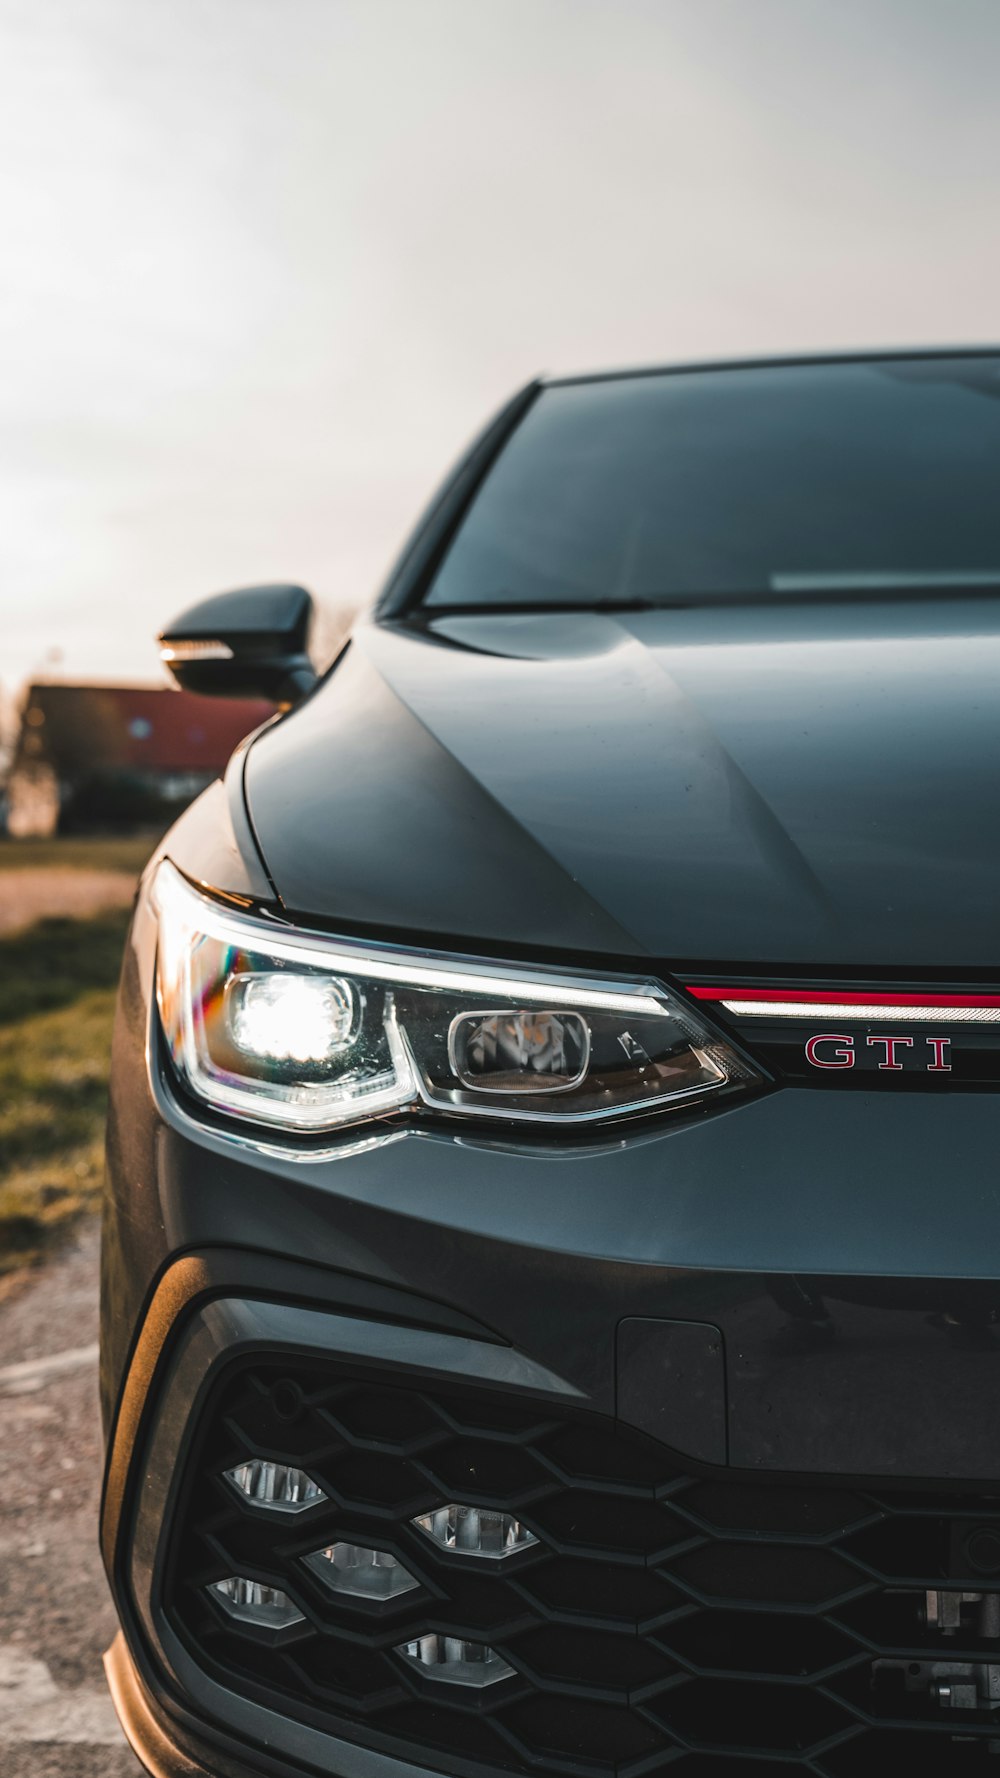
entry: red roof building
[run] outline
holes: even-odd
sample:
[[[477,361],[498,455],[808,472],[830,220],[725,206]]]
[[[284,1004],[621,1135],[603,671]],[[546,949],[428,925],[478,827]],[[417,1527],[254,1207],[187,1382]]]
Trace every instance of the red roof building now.
[[[28,686],[8,786],[8,828],[13,836],[169,822],[206,785],[220,775],[237,743],[273,713],[271,705],[254,700],[215,699],[157,686],[39,683]]]

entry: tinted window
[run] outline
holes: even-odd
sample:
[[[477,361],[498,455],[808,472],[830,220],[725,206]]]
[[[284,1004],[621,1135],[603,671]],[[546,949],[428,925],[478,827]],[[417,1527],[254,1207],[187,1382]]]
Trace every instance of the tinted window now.
[[[822,592],[865,587],[945,587],[1000,582],[1000,357],[940,358],[687,372],[549,387],[530,409],[483,485],[451,546],[429,595],[431,605],[534,604]]]

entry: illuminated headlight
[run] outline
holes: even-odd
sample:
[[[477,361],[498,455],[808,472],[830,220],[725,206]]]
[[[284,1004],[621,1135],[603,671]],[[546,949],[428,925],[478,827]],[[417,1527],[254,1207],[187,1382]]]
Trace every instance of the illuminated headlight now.
[[[566,1125],[647,1113],[753,1085],[761,1077],[697,1011],[658,983],[530,971],[336,940],[234,911],[195,890],[169,862],[162,863],[152,891],[159,924],[157,991],[162,1024],[177,1072],[191,1094],[225,1115],[298,1132],[325,1131],[386,1115],[424,1111]]]
[[[269,1054],[279,1061],[308,1063],[316,1058],[331,1057],[351,1042],[354,1006],[351,984],[335,977],[323,980],[276,972],[257,975],[247,974],[242,982],[233,984],[231,1015],[232,1038],[241,1052],[252,1055]]]

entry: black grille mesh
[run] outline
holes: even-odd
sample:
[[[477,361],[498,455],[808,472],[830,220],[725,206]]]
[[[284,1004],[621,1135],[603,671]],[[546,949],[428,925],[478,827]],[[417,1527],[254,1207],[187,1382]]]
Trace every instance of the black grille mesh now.
[[[204,1414],[189,1457],[164,1585],[163,1606],[202,1665],[229,1686],[331,1732],[431,1766],[588,1775],[671,1773],[671,1778],[791,1777],[858,1778],[1000,1772],[1000,1708],[946,1709],[926,1691],[907,1690],[904,1670],[929,1661],[1000,1662],[1000,1641],[984,1640],[967,1623],[949,1638],[921,1621],[927,1591],[961,1583],[983,1590],[983,1576],[960,1575],[964,1531],[1000,1526],[1000,1483],[996,1496],[701,1478],[676,1472],[670,1451],[599,1416],[562,1416],[508,1395],[388,1386],[326,1364],[260,1360],[227,1375]],[[450,1500],[504,1509],[525,1521],[541,1541],[495,1565],[441,1551],[409,1520]],[[373,1608],[333,1596],[301,1559],[334,1539],[391,1550],[419,1579],[421,1588]],[[479,1692],[423,1678],[393,1651],[428,1630],[491,1644],[516,1672]],[[223,1473],[250,1455],[304,1466],[330,1500],[287,1518],[242,1503]],[[292,1596],[307,1620],[281,1636],[232,1622],[205,1591],[209,1582],[234,1574],[269,1582]]]

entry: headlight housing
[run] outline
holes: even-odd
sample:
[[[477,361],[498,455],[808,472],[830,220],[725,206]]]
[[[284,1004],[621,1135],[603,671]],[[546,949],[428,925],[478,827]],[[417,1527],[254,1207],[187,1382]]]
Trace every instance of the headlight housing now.
[[[762,1078],[696,1011],[658,983],[608,980],[490,965],[324,937],[234,910],[197,891],[167,860],[154,879],[153,900],[158,917],[157,995],[162,1025],[179,1078],[194,1097],[226,1116],[299,1133],[327,1131],[394,1114],[427,1112],[562,1125],[634,1116],[748,1087]]]

